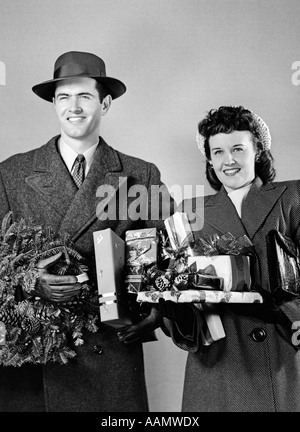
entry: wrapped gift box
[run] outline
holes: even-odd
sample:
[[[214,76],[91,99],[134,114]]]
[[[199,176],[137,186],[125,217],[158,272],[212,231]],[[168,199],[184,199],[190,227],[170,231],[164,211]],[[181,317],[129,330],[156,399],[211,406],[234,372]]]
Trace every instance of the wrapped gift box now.
[[[249,291],[251,286],[250,263],[250,257],[243,255],[216,255],[214,256],[198,256],[188,257],[188,266],[196,271],[205,273],[209,267],[212,274],[213,274],[222,280],[221,289],[226,292],[235,291]]]
[[[146,228],[148,229],[130,230],[126,231],[125,240],[125,283],[127,292],[136,293],[141,289],[142,283],[142,278],[144,267],[157,262],[158,252],[158,240],[156,228]]]
[[[96,267],[101,322],[105,322],[113,327],[117,327],[129,324],[132,324],[132,322],[126,300],[126,293],[124,285],[124,274],[125,248],[125,242],[109,228],[107,229],[93,232]]]
[[[203,290],[205,289],[197,290],[188,289],[190,290],[174,291],[175,290],[161,291],[149,291],[139,292],[137,296],[137,301],[142,302],[158,303],[160,298],[166,300],[170,300],[176,303],[225,303],[263,303],[263,298],[258,292],[252,291],[246,291],[242,292],[234,291],[227,292],[215,290]]]
[[[160,298],[162,298],[166,301],[172,301],[175,303],[193,303],[196,307],[200,309],[203,320],[201,335],[202,341],[204,345],[210,345],[226,336],[222,322],[217,310],[213,307],[218,303],[262,303],[263,301],[262,296],[257,292],[239,292],[235,291],[227,292],[216,290],[189,290],[178,291],[174,290],[160,291],[149,291],[139,292],[137,296],[137,302],[143,302],[158,303]]]
[[[167,231],[170,244],[171,248],[176,249],[181,247],[186,246],[188,251],[192,256],[193,252],[192,249],[189,245],[193,242],[194,239],[191,227],[186,213],[179,212],[175,212],[173,215],[165,219],[164,223]]]
[[[214,304],[203,304],[195,303],[195,306],[202,312],[203,322],[201,332],[201,336],[203,345],[208,346],[217,341],[221,339],[225,338],[226,334],[220,317]]]
[[[194,253],[192,246],[194,238],[190,224],[186,213],[176,212],[164,221],[171,247],[178,250],[183,247],[186,247],[186,253],[192,257]],[[212,313],[206,313],[202,315],[203,323],[201,334],[203,344],[209,345],[213,342],[225,337],[225,334],[221,319],[216,311]],[[205,279],[206,283],[213,283],[212,287],[219,283],[218,287],[222,283],[222,279],[206,275]],[[171,262],[170,266],[175,265],[175,268],[179,269],[181,267]],[[183,267],[187,264],[188,266],[188,259],[183,262]],[[202,283],[204,283],[204,278],[202,278]]]

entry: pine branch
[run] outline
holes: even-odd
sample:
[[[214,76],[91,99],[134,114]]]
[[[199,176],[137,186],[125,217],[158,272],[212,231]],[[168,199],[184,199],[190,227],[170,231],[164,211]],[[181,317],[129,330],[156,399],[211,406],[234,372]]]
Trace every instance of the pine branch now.
[[[79,298],[67,305],[58,304],[35,297],[24,300],[22,294],[32,290],[38,277],[38,271],[34,268],[37,262],[62,252],[61,259],[51,266],[51,271],[55,274],[78,274],[88,270],[84,259],[77,251],[68,233],[54,233],[50,226],[43,230],[41,226],[22,218],[13,222],[12,211],[2,219],[0,238],[0,314],[5,322],[7,333],[7,341],[0,349],[0,365],[18,367],[25,363],[38,364],[46,364],[50,362],[66,363],[69,359],[77,355],[68,345],[72,337],[77,345],[84,343],[83,328],[93,332],[97,330],[98,308],[91,314],[92,307],[90,303],[94,288],[86,283]]]
[[[9,211],[4,217],[2,221],[1,228],[1,237],[3,240],[8,229],[12,222],[12,211]]]

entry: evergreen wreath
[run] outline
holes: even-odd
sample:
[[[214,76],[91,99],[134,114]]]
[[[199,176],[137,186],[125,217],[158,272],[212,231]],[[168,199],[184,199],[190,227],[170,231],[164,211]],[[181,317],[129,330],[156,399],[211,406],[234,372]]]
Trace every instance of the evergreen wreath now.
[[[61,258],[51,268],[51,273],[62,275],[72,274],[77,275],[87,271],[87,267],[82,256],[77,252],[68,234],[57,234],[50,228],[43,230],[41,226],[36,224],[31,220],[20,219],[14,222],[10,211],[2,220],[0,236],[0,365],[18,367],[25,363],[38,364],[46,364],[50,362],[65,364],[77,355],[73,348],[84,343],[83,335],[84,329],[95,333],[98,329],[97,322],[99,315],[98,296],[93,285],[87,282],[82,283],[81,293],[72,301],[65,303],[57,303],[31,295],[38,277],[37,262],[62,252]]]

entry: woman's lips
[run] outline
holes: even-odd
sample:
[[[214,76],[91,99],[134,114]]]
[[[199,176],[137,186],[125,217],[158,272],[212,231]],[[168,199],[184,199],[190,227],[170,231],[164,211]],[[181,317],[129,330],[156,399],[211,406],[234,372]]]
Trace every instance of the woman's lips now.
[[[233,176],[239,172],[240,170],[240,168],[233,168],[229,169],[223,170],[224,174],[228,176]]]

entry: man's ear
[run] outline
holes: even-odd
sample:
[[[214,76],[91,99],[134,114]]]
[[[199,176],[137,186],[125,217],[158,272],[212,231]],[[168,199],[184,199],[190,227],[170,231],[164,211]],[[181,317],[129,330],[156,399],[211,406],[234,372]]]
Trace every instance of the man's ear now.
[[[102,115],[105,115],[108,111],[111,105],[112,100],[111,95],[108,95],[103,99],[102,104]]]

